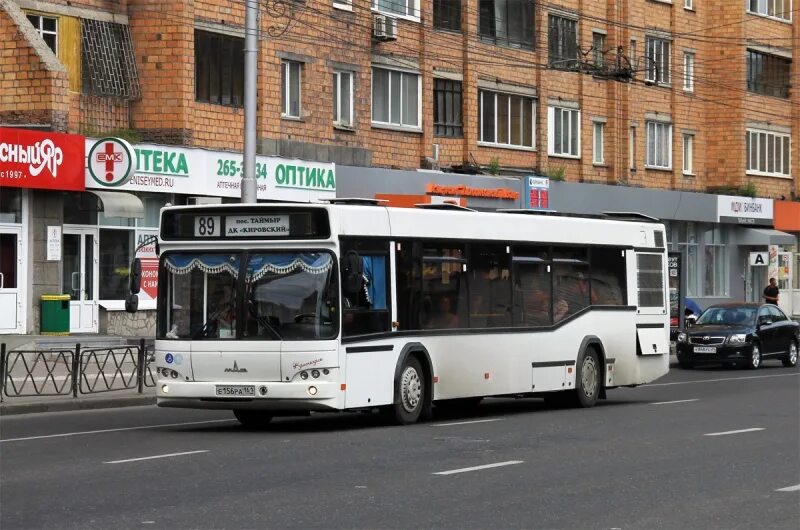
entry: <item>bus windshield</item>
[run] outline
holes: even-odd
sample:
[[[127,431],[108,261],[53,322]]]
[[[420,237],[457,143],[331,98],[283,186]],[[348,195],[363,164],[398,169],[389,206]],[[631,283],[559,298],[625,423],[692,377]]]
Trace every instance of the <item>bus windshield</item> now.
[[[167,254],[162,260],[163,278],[166,287],[160,295],[164,308],[159,326],[159,339],[226,339],[245,338],[265,340],[315,340],[336,338],[338,331],[337,304],[338,292],[333,255],[323,252],[256,252],[245,255],[237,252],[200,253],[196,252],[180,252]],[[236,324],[240,318],[244,321],[242,327]],[[244,282],[244,289],[240,291],[240,282]]]

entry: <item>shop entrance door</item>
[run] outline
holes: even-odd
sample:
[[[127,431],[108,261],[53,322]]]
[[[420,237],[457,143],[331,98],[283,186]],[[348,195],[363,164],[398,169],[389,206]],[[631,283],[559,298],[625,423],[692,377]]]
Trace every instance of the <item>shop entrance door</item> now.
[[[62,289],[64,294],[70,295],[70,333],[96,333],[98,329],[98,232],[96,228],[69,228],[65,227],[63,231],[63,270]]]
[[[24,315],[20,290],[20,285],[22,269],[22,262],[24,255],[22,244],[22,227],[4,227],[0,224],[0,333],[23,333],[23,319]]]

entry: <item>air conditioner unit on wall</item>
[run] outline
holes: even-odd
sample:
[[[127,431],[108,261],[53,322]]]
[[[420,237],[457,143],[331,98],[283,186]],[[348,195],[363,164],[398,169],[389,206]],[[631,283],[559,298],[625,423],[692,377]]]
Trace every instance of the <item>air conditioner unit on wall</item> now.
[[[397,40],[397,20],[394,18],[386,15],[376,14],[374,17],[374,22],[373,35],[375,39],[383,41]]]

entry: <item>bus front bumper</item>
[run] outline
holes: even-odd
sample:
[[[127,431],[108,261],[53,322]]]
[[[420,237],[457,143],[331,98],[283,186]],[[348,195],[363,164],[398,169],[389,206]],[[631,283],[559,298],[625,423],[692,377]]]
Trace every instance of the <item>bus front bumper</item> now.
[[[189,382],[161,379],[156,384],[157,406],[164,407],[218,409],[251,409],[285,411],[333,410],[341,408],[339,401],[341,392],[339,383],[322,381],[282,382],[238,382],[234,383],[212,382]],[[241,389],[247,392],[240,394]]]

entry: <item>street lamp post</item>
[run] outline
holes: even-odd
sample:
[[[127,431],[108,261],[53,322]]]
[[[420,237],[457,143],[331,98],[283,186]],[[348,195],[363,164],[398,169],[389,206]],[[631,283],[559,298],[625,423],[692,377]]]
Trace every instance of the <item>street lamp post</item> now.
[[[241,183],[241,203],[257,203],[257,188],[255,176],[256,142],[256,123],[257,115],[256,102],[257,80],[258,26],[258,0],[245,0],[246,5],[245,22],[244,67],[244,142],[243,165],[243,177]]]

